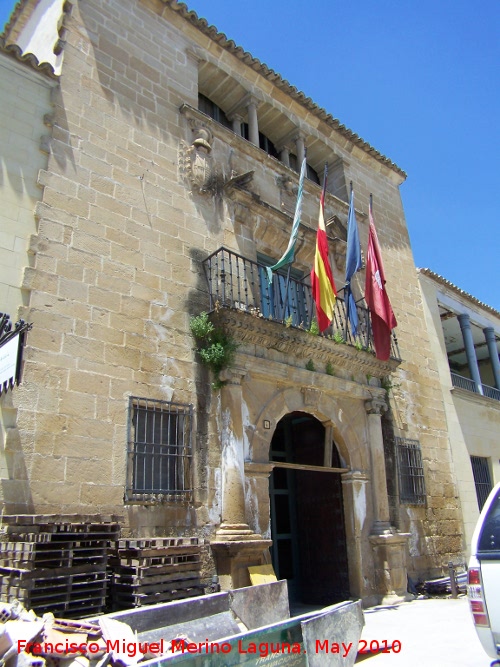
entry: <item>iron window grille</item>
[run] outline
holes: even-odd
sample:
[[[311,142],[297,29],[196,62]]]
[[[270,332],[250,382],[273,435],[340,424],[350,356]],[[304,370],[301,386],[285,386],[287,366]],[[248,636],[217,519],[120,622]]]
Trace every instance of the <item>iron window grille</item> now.
[[[131,501],[151,500],[170,501],[188,501],[192,499],[192,450],[191,446],[193,406],[171,402],[134,397],[129,398],[127,477],[126,500]]]
[[[401,503],[418,505],[425,504],[426,497],[424,472],[420,445],[419,441],[400,437],[395,437],[396,456],[398,469],[399,497]]]
[[[492,485],[488,457],[470,456],[471,462],[479,510],[481,511],[485,502],[489,495],[492,489]]]

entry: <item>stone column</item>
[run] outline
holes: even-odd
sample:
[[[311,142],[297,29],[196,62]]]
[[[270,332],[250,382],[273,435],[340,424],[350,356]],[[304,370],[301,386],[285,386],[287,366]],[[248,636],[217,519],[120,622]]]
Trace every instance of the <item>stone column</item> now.
[[[258,103],[256,99],[252,97],[250,97],[247,103],[247,108],[249,131],[249,141],[258,147],[260,143],[259,140],[259,135],[258,122],[257,111]]]
[[[250,529],[246,521],[245,510],[245,480],[243,446],[242,391],[241,383],[247,371],[241,369],[233,369],[220,375],[226,382],[221,389],[221,420],[222,424],[221,441],[222,503],[222,522],[211,544],[216,560],[221,587],[227,589],[250,585],[248,566],[262,564],[264,560],[264,551],[272,544],[271,540],[265,540]]]
[[[470,321],[470,316],[464,313],[457,316],[460,326],[463,338],[467,358],[470,374],[476,385],[477,390],[479,394],[483,394],[482,384],[475,350]]]
[[[492,367],[495,385],[496,389],[500,389],[500,365],[495,332],[493,327],[487,327],[483,329],[483,331],[487,344]]]
[[[234,114],[229,120],[230,120],[232,124],[232,128],[233,132],[239,136],[241,136],[241,127],[243,120],[242,116],[238,114]]]
[[[290,167],[290,151],[288,146],[284,146],[280,148],[279,147],[280,160],[285,166]]]
[[[383,400],[377,399],[373,399],[365,402],[365,408],[367,413],[371,466],[372,492],[374,523],[372,529],[372,534],[383,534],[391,531],[386,476],[384,448],[383,441],[381,421],[381,416],[387,409],[387,405]]]
[[[302,163],[305,157],[305,136],[300,132],[295,136],[295,141],[297,157],[297,171],[301,172],[300,171]]]
[[[374,521],[369,540],[372,546],[374,557],[375,589],[383,604],[388,604],[413,598],[407,591],[406,548],[410,533],[400,533],[390,525],[390,520],[386,481],[385,460],[381,422],[381,416],[387,409],[386,402],[378,397],[364,403],[367,413],[371,464],[372,496]]]

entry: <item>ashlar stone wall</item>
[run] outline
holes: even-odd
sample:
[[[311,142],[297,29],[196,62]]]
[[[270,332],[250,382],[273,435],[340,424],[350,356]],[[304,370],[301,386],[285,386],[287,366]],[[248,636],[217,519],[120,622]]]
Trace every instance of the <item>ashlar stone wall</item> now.
[[[223,245],[253,260],[258,252],[279,258],[288,243],[291,216],[283,213],[278,177],[288,176],[295,185],[294,172],[206,117],[204,123],[213,133],[211,160],[222,180],[254,171],[248,190],[202,192],[191,183],[184,169],[196,119],[199,63],[208,60],[233,75],[237,84],[279,106],[286,118],[340,159],[345,178],[335,176],[340,192],[353,180],[362,247],[366,249],[368,200],[373,192],[375,217],[385,265],[387,285],[398,322],[397,333],[403,362],[392,375],[391,412],[395,433],[421,442],[428,495],[425,507],[401,506],[399,529],[410,533],[409,562],[411,573],[439,572],[462,549],[461,524],[437,369],[431,355],[417,280],[399,190],[403,177],[401,171],[334,127],[231,51],[175,6],[159,1],[90,0],[75,4],[65,23],[67,29],[62,76],[52,94],[53,124],[46,168],[39,171],[38,182],[43,194],[34,211],[38,227],[28,243],[34,260],[25,268],[22,288],[29,296],[21,314],[34,325],[26,352],[24,382],[12,398],[16,412],[17,453],[24,466],[16,479],[16,494],[4,498],[8,511],[121,513],[128,531],[138,534],[212,534],[221,517],[220,395],[210,391],[210,376],[196,359],[189,330],[189,317],[209,307],[201,261]],[[130,394],[194,405],[195,496],[192,505],[124,505],[127,438],[127,407]],[[313,260],[320,188],[309,181],[305,188],[303,224],[299,236],[297,267],[309,273]],[[265,394],[269,395],[276,352],[255,345],[243,351],[270,365]],[[303,381],[294,371],[304,360],[292,354],[279,362],[290,366],[281,390]],[[345,224],[347,209],[345,198],[328,196],[327,213],[334,214]],[[256,425],[263,408],[255,397],[248,401],[248,422]],[[357,470],[367,485],[373,470],[366,450]],[[363,397],[369,382],[366,374],[357,371],[353,382]],[[267,532],[263,506],[248,521]],[[341,258],[333,263],[337,285],[342,286],[344,266]],[[361,432],[366,429],[366,415],[351,401],[351,420],[362,414]],[[363,290],[364,274],[355,277],[355,290]],[[391,376],[392,366],[382,372]]]

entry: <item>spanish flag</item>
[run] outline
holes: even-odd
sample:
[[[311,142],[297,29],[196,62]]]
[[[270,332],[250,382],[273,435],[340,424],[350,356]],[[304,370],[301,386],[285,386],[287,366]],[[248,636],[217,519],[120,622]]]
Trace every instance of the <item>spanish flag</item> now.
[[[323,187],[320,200],[320,207],[314,266],[311,276],[312,293],[316,306],[316,310],[318,325],[321,333],[327,328],[333,319],[333,311],[336,299],[336,290],[334,281],[328,256],[328,246],[324,216],[324,203],[327,179],[327,165],[325,165]]]

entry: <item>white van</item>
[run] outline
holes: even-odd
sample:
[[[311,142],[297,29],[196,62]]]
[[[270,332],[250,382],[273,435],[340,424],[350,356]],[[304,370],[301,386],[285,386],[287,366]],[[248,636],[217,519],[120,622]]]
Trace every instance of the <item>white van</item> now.
[[[472,538],[471,551],[468,572],[468,597],[471,611],[477,633],[484,649],[489,656],[496,659],[491,665],[500,665],[500,482],[493,489],[487,499],[482,510]]]

